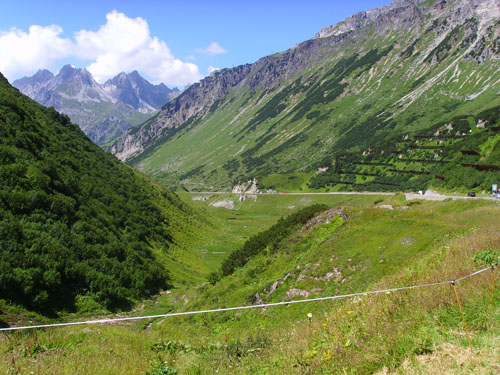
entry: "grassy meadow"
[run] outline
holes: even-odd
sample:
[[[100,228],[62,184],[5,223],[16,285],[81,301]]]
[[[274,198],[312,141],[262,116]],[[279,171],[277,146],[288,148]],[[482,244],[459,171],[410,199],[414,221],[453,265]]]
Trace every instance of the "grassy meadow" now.
[[[500,297],[497,287],[493,288],[493,272],[487,272],[457,283],[474,351],[469,351],[461,317],[451,285],[367,296],[357,298],[183,317],[177,317],[109,325],[97,325],[30,331],[0,335],[0,371],[7,374],[136,374],[140,375],[181,374],[467,374],[493,374],[499,371],[499,339]],[[211,224],[208,243],[201,241],[196,245],[206,270],[217,270],[227,253],[240,247],[247,238],[271,226],[280,218],[305,205],[324,203],[331,207],[341,207],[347,219],[327,218],[326,213],[319,216],[314,225],[308,225],[280,242],[276,248],[267,248],[233,273],[213,285],[207,282],[188,282],[178,285],[170,292],[144,302],[127,315],[144,315],[284,301],[382,289],[454,279],[481,268],[498,255],[500,230],[495,223],[500,208],[493,202],[478,200],[434,202],[416,201],[406,202],[403,196],[319,196],[265,195],[239,202],[237,195],[213,195],[206,201],[192,200],[193,196],[186,193],[180,196],[206,212]],[[233,210],[209,206],[214,202],[233,199]],[[76,314],[63,319],[83,319]]]

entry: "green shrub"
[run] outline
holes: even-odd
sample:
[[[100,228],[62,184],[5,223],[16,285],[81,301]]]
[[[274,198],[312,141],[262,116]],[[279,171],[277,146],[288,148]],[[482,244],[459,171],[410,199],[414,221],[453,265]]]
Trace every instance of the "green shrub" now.
[[[308,206],[285,218],[281,218],[277,223],[267,230],[251,237],[244,244],[241,248],[231,253],[227,259],[222,264],[220,273],[224,276],[232,274],[236,268],[242,267],[253,257],[267,248],[271,250],[276,249],[281,240],[291,234],[299,227],[304,224],[318,213],[327,209],[326,205],[317,204],[317,205]]]
[[[488,266],[491,265],[500,260],[500,255],[498,252],[491,250],[484,250],[480,252],[475,254],[474,259],[473,259],[475,263]]]

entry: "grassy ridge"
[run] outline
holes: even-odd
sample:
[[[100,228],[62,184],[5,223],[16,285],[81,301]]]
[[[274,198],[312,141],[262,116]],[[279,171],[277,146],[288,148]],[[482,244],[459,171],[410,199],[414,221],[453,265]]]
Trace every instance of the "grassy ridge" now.
[[[276,254],[263,254],[254,258],[244,267],[214,286],[205,286],[187,303],[186,310],[285,300],[290,297],[289,290],[311,291],[310,297],[352,292],[450,279],[481,266],[473,261],[476,252],[486,249],[495,249],[497,231],[487,227],[488,220],[496,215],[496,206],[487,203],[469,202],[417,203],[407,210],[367,209],[349,209],[346,223],[320,224],[306,232],[297,233],[281,243]],[[372,297],[356,302],[328,302],[316,305],[294,305],[287,308],[270,308],[264,311],[226,313],[166,321],[156,327],[168,331],[175,328],[176,336],[167,335],[163,342],[175,340],[191,348],[163,352],[169,365],[186,373],[196,373],[198,366],[203,374],[214,368],[234,373],[334,373],[345,368],[350,373],[366,373],[383,367],[394,368],[409,356],[434,349],[434,344],[448,340],[462,345],[466,342],[454,333],[460,326],[460,318],[450,286],[418,293],[416,298],[411,291],[403,295]],[[489,277],[485,276],[460,289],[469,304],[467,308],[478,334],[484,329]],[[309,311],[313,313],[314,323],[309,329],[306,315]],[[329,281],[322,279],[330,272],[335,273]],[[434,319],[428,319],[431,311],[437,315]],[[214,346],[206,348],[206,340]],[[281,281],[273,292],[272,286]],[[391,333],[384,337],[380,332]],[[476,290],[484,290],[479,296]]]
[[[221,276],[227,276],[231,274],[238,268],[243,266],[253,257],[267,249],[276,249],[281,241],[290,235],[320,212],[325,210],[328,207],[325,205],[313,205],[302,209],[285,218],[281,218],[275,225],[265,231],[261,232],[247,240],[241,248],[233,252],[226,258],[222,264],[220,272]]]

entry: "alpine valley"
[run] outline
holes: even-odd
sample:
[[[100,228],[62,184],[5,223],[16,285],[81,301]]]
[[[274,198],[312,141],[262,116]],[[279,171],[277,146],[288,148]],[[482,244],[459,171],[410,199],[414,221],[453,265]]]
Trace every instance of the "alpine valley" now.
[[[72,121],[78,124],[87,136],[97,144],[103,144],[112,140],[125,132],[135,125],[145,122],[166,103],[179,94],[178,88],[171,89],[163,84],[154,85],[141,77],[137,71],[127,74],[123,72],[102,84],[97,83],[91,73],[85,69],[77,69],[67,64],[55,76],[49,70],[39,70],[34,76],[21,78],[13,82],[13,86],[17,88],[23,93],[44,106],[51,107],[69,116]]]
[[[478,135],[472,142],[468,136],[479,130],[489,133],[498,118],[500,100],[500,2],[495,0],[395,0],[391,5],[356,14],[335,25],[322,29],[312,38],[286,51],[262,58],[254,63],[214,72],[198,83],[192,85],[170,102],[153,119],[131,129],[114,142],[110,149],[116,156],[168,186],[182,185],[189,189],[227,189],[239,182],[258,178],[262,187],[276,187],[272,176],[302,180],[304,187],[363,190],[421,188],[450,182],[442,169],[456,163],[468,174],[498,170],[476,168],[497,151],[497,143]],[[317,168],[328,172],[328,177],[316,179]],[[462,148],[473,152],[459,156],[454,155]]]
[[[55,76],[46,70],[15,82],[16,90],[0,73],[0,373],[48,375],[145,375],[260,374],[295,375],[500,374],[500,297],[498,277],[500,250],[499,201],[483,191],[500,182],[500,0],[395,0],[391,5],[358,14],[318,32],[314,38],[251,64],[220,70],[180,92],[148,83],[133,71],[98,85],[87,70],[66,66]],[[444,194],[408,194],[431,187]],[[157,6],[162,2],[140,2],[141,7]]]

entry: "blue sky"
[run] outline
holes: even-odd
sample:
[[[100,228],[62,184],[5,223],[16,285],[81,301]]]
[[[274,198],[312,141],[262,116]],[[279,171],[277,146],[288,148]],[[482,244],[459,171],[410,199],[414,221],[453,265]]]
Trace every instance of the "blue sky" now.
[[[154,82],[163,82],[170,86],[183,86],[206,76],[212,68],[225,68],[253,62],[261,57],[293,47],[297,43],[310,39],[319,29],[333,24],[357,12],[389,4],[392,0],[359,0],[355,1],[323,0],[300,1],[296,0],[255,0],[251,2],[214,0],[210,1],[191,1],[147,0],[139,1],[121,0],[53,1],[1,0],[0,29],[0,70],[11,80],[27,75],[31,75],[41,68],[57,71],[63,64],[70,63],[78,67],[87,67],[100,82],[123,70],[128,72],[135,69]]]

